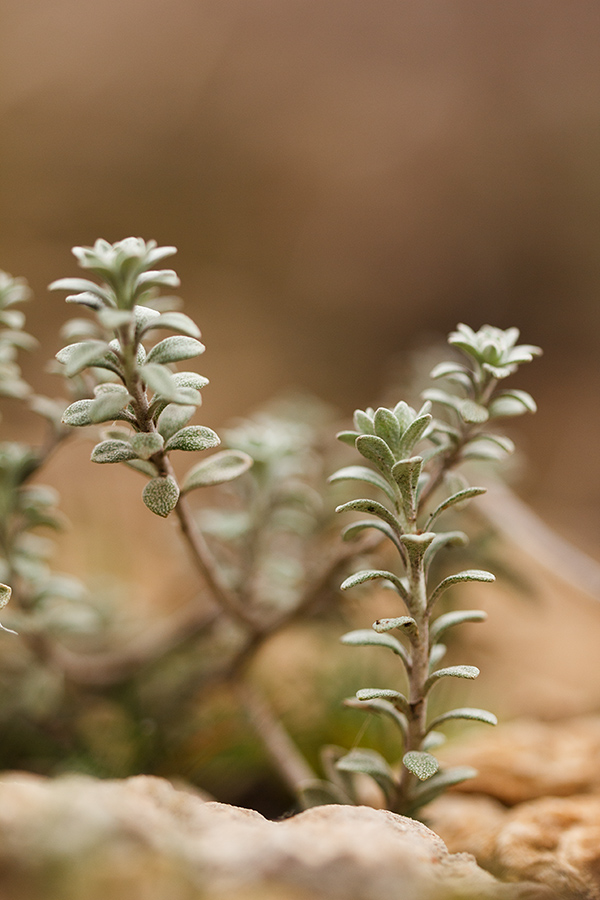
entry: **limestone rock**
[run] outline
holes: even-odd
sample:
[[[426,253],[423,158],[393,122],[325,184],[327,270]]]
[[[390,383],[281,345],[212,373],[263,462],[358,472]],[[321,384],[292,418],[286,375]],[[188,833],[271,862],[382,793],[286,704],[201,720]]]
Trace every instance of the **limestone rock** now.
[[[447,764],[471,765],[479,771],[478,777],[461,784],[460,791],[493,797],[510,806],[540,797],[551,796],[569,796],[580,793],[600,792],[600,716],[588,716],[552,723],[529,720],[518,720],[487,732],[440,755]]]
[[[428,810],[428,821],[444,839],[450,851],[467,850],[476,855],[480,865],[502,877],[533,880],[550,888],[553,896],[564,900],[600,900],[600,794],[541,798],[507,809],[489,798],[448,794],[431,805]]]
[[[280,822],[270,822],[257,813],[207,801],[157,778],[140,777],[118,782],[104,782],[81,776],[68,776],[52,781],[31,776],[10,774],[0,777],[0,896],[18,900],[140,900],[294,900],[540,900],[552,897],[545,888],[528,884],[504,884],[480,868],[468,854],[450,854],[440,838],[423,825],[388,812],[362,807],[329,806],[312,809]]]

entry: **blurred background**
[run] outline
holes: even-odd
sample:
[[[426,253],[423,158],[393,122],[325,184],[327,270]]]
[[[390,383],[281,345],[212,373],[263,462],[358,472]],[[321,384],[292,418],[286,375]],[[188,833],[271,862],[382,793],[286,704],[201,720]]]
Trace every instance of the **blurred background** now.
[[[510,424],[522,451],[517,490],[554,529],[593,556],[600,556],[599,394],[600,82],[600,8],[596,0],[462,0],[401,3],[389,0],[112,0],[2,0],[1,11],[0,267],[29,279],[37,300],[27,308],[28,328],[43,346],[23,367],[38,389],[45,384],[39,365],[61,347],[58,330],[69,314],[61,296],[46,293],[48,282],[77,272],[70,246],[136,235],[180,248],[175,261],[188,313],[199,322],[208,350],[199,368],[209,379],[201,420],[216,429],[286,389],[302,389],[321,397],[342,420],[357,406],[378,405],[392,384],[410,381],[415,351],[437,342],[458,322],[521,327],[523,342],[543,345],[544,356],[520,372],[518,384],[537,398],[539,413]],[[86,452],[75,441],[53,465],[65,508],[76,527],[70,536],[69,567],[78,574],[116,566],[117,574],[144,586],[135,596],[141,605],[160,594],[155,549],[164,547],[164,524],[145,514],[129,473],[89,469]],[[112,525],[117,491],[131,491],[139,559],[133,565]],[[82,525],[108,536],[102,545],[85,542]],[[175,567],[183,566],[185,556],[172,539]]]

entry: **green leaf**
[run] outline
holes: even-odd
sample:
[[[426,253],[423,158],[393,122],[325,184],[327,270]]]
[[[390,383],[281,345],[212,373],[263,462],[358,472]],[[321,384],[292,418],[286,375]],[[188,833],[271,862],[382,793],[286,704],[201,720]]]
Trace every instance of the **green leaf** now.
[[[434,644],[442,634],[443,634],[450,628],[463,623],[470,622],[484,622],[487,618],[487,613],[479,610],[464,610],[462,611],[455,611],[446,613],[438,617],[431,626],[430,633],[430,643]]]
[[[119,440],[106,440],[96,445],[93,449],[91,455],[91,461],[97,463],[103,464],[108,463],[116,463],[132,459],[134,459],[136,455],[130,443]]]
[[[441,594],[453,585],[464,582],[475,582],[490,583],[495,581],[495,576],[489,571],[472,569],[474,570],[465,570],[454,575],[449,576],[439,583],[431,595],[427,608],[431,609]]]
[[[220,442],[219,436],[211,429],[204,426],[193,425],[182,428],[169,438],[165,446],[166,451],[178,450],[189,451],[201,451],[219,446]]]
[[[479,444],[487,442],[493,443],[503,450],[505,454],[511,454],[514,452],[515,448],[514,442],[507,437],[502,435],[498,435],[488,432],[483,432],[470,439],[467,445],[469,447],[475,447]]]
[[[479,676],[480,671],[477,667],[465,665],[457,665],[439,669],[431,673],[424,685],[424,691],[426,694],[438,680],[445,677],[452,677],[468,679],[474,679]]]
[[[209,384],[209,379],[195,372],[189,371],[175,372],[173,376],[178,388],[190,388],[199,391],[201,390]]]
[[[373,435],[375,434],[373,419],[373,415],[369,415],[366,411],[356,410],[354,413],[354,424],[357,430],[361,433]],[[370,413],[374,413],[371,409]]]
[[[379,634],[369,629],[360,629],[348,633],[342,636],[340,640],[342,644],[356,646],[368,646],[372,645],[385,647],[391,650],[397,655],[401,657],[406,664],[409,662],[406,650],[402,644],[395,638],[387,634]]]
[[[166,441],[174,434],[187,424],[196,411],[196,407],[191,405],[187,406],[174,404],[169,404],[164,409],[158,418],[157,425],[158,431]]]
[[[375,435],[361,435],[356,440],[356,449],[366,458],[378,466],[379,469],[385,473],[390,473],[395,461],[395,459],[389,447],[383,439]]]
[[[145,364],[139,368],[139,373],[141,377],[146,384],[154,393],[167,401],[173,401],[177,398],[179,391],[173,375],[169,369],[162,365],[154,363],[150,364]]]
[[[520,390],[513,389],[496,393],[492,398],[488,406],[489,413],[491,418],[504,417],[509,417],[523,414],[526,412],[536,413],[537,406],[532,396],[527,392]]]
[[[398,420],[391,410],[382,407],[377,409],[374,415],[373,423],[376,435],[383,439],[389,448],[393,451],[397,448],[400,440],[401,432]]]
[[[154,346],[148,354],[147,363],[158,364],[167,364],[199,356],[204,352],[205,348],[203,344],[194,338],[176,335],[172,337],[167,338]]]
[[[394,775],[388,764],[380,754],[373,750],[355,749],[339,760],[336,765],[341,771],[367,774],[377,782],[388,799],[392,798],[396,788]]]
[[[354,538],[364,530],[368,528],[373,528],[381,532],[393,542],[399,550],[401,546],[396,533],[386,523],[375,520],[360,520],[347,526],[342,530],[341,535],[343,540],[350,540]]]
[[[154,433],[137,433],[131,439],[130,443],[137,457],[143,460],[147,460],[156,453],[162,451],[164,444],[164,440],[161,434]]]
[[[345,480],[356,480],[368,483],[384,492],[389,499],[393,502],[395,501],[395,494],[386,480],[378,472],[363,466],[354,465],[346,467],[339,470],[329,477],[328,482],[333,483]]]
[[[95,423],[100,423],[117,419],[125,419],[130,420],[131,416],[122,414],[124,409],[132,399],[131,396],[124,387],[122,390],[118,390],[102,391],[98,393],[91,406],[89,412],[90,419]]]
[[[394,515],[385,507],[376,501],[365,499],[357,499],[341,505],[336,508],[337,513],[351,510],[373,514],[388,524],[394,533],[401,536],[401,529]]]
[[[56,358],[60,363],[65,365],[65,373],[68,377],[72,377],[84,369],[90,367],[101,367],[108,368],[114,371],[118,371],[118,360],[110,350],[109,346],[105,341],[90,340],[70,344],[63,348],[56,354]]]
[[[406,697],[398,691],[387,689],[376,689],[369,688],[356,691],[356,698],[361,701],[366,701],[374,699],[381,699],[389,701],[398,709],[408,715],[410,708],[409,703]]]
[[[471,498],[482,494],[486,492],[486,488],[480,487],[471,487],[459,491],[453,494],[442,502],[436,508],[431,514],[427,522],[428,530],[442,512],[453,506]]]
[[[425,738],[422,744],[423,750],[430,751],[438,748],[445,744],[447,740],[446,736],[442,732],[431,731]]]
[[[253,460],[250,456],[242,451],[234,450],[223,450],[200,462],[190,469],[184,477],[182,488],[182,493],[186,493],[196,488],[221,484],[236,479],[252,466]]]
[[[409,595],[405,587],[400,578],[393,573],[382,570],[362,570],[350,576],[344,580],[340,587],[341,590],[347,590],[353,587],[371,580],[378,579],[384,579],[391,582],[396,590],[403,599],[407,600]]]
[[[76,427],[81,427],[94,424],[94,420],[90,417],[90,411],[95,401],[88,399],[76,401],[65,409],[62,418],[63,425],[64,424]]]
[[[356,438],[359,437],[359,432],[351,431],[347,430],[336,433],[336,439],[353,447],[355,446]]]
[[[442,362],[434,367],[434,368],[430,373],[430,378],[435,379],[457,374],[469,377],[469,371],[466,366],[455,362]]]
[[[399,454],[401,458],[405,458],[411,454],[415,445],[424,437],[432,421],[432,416],[428,413],[415,419],[406,430],[402,436],[399,448]]]
[[[192,338],[198,339],[201,335],[200,330],[190,317],[180,312],[168,312],[154,318],[142,328],[141,333],[145,334],[151,330],[164,329],[175,331]]]
[[[410,566],[413,571],[419,570],[422,564],[422,561],[427,550],[434,540],[436,536],[434,532],[424,532],[420,534],[405,534],[400,537],[400,541],[404,546],[406,550]]]
[[[415,619],[409,616],[402,616],[391,618],[382,618],[375,621],[372,627],[375,632],[382,634],[394,629],[398,629],[412,637],[418,635],[418,627]]]
[[[392,469],[392,476],[400,488],[404,510],[409,520],[414,518],[416,514],[416,494],[420,475],[422,470],[423,460],[421,457],[417,456],[409,459],[404,459],[396,463]]]
[[[172,476],[158,477],[148,482],[144,489],[142,496],[143,501],[148,508],[154,513],[162,517],[166,517],[176,507],[179,497],[179,489],[177,484]]]
[[[429,779],[439,771],[439,763],[437,759],[429,753],[420,751],[410,751],[405,753],[402,760],[404,765],[410,772],[418,777],[421,781],[425,781]]]
[[[72,292],[89,292],[96,295],[103,300],[107,300],[108,296],[106,290],[102,288],[93,281],[81,278],[73,277],[68,278],[64,278],[53,281],[48,287],[48,290],[62,290]]]
[[[438,403],[452,409],[456,412],[458,412],[459,402],[459,398],[445,391],[435,388],[430,388],[422,392],[422,397],[434,403]]]
[[[476,708],[458,708],[437,716],[428,726],[427,732],[429,732],[444,722],[457,719],[480,721],[492,725],[497,725],[497,719],[495,715],[488,711]]]
[[[429,671],[430,673],[434,671],[446,654],[448,648],[443,644],[439,643],[435,643],[431,648],[429,655]]]
[[[483,406],[470,399],[463,399],[458,401],[457,408],[464,422],[471,424],[483,424],[488,420],[489,416],[488,410]]]

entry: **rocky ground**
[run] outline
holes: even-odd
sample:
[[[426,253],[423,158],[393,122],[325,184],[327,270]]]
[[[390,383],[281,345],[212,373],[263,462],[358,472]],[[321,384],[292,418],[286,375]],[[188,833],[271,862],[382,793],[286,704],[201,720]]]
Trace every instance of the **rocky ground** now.
[[[427,825],[369,807],[322,806],[273,823],[256,812],[210,801],[160,778],[141,776],[120,781],[105,781],[73,775],[51,780],[23,773],[6,773],[0,777],[0,898],[8,900],[84,900],[188,900],[599,900],[600,890],[600,718],[585,717],[553,725],[527,721],[511,723],[446,753],[480,769],[479,777],[427,807]]]

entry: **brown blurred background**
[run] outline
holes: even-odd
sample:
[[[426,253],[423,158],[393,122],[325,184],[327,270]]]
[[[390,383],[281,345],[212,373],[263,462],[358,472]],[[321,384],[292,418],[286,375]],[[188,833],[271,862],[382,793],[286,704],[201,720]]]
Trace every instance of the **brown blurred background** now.
[[[546,354],[520,376],[539,401],[540,414],[513,427],[528,456],[519,489],[556,528],[595,555],[599,533],[598,392],[600,153],[600,5],[594,0],[467,0],[411,2],[392,0],[116,0],[2,0],[1,19],[0,266],[30,279],[38,301],[28,309],[29,329],[43,338],[45,357],[58,349],[57,328],[68,315],[61,298],[45,292],[50,279],[76,273],[69,247],[134,234],[179,246],[177,266],[188,310],[201,324],[208,349],[200,370],[211,378],[202,420],[216,427],[288,386],[304,387],[332,403],[345,415],[358,405],[375,404],[406,351],[444,333],[458,322],[521,326],[524,341],[542,344]]]

